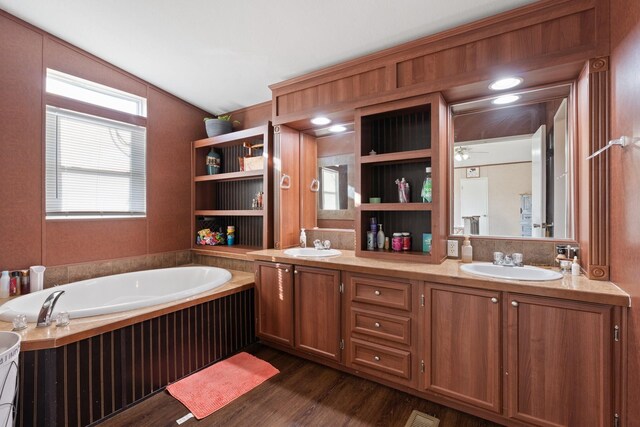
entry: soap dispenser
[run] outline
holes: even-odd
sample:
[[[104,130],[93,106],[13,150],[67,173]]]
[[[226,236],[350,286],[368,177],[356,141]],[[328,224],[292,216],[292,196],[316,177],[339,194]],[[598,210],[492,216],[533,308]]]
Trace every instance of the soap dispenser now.
[[[463,263],[470,263],[472,262],[473,254],[473,249],[470,242],[470,237],[467,235],[465,238],[462,248],[462,257],[461,259]]]
[[[7,271],[3,271],[0,278],[0,298],[8,298],[10,295],[10,281],[9,272]]]
[[[306,244],[307,244],[305,229],[303,227],[301,230],[299,243],[301,248],[306,248]]]

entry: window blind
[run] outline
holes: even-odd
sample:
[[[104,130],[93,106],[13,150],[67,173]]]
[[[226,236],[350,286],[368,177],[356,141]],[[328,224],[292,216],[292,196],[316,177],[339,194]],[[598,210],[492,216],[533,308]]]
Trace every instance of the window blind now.
[[[146,212],[146,172],[145,168],[146,128],[51,106],[46,107],[46,208],[47,218],[66,217],[144,216]]]

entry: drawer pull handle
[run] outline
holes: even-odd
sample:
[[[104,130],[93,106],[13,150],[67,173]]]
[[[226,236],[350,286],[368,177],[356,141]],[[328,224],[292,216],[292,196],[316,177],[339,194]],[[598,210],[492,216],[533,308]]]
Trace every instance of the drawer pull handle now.
[[[518,302],[514,300],[514,301],[511,302],[511,305],[514,307],[518,307],[519,305],[519,303]]]
[[[376,328],[380,328],[381,326],[382,325],[378,322],[375,322],[374,325]]]
[[[373,360],[374,359],[376,361],[380,361],[381,358],[378,356],[374,356]]]
[[[491,300],[491,302],[495,304],[498,303],[498,299],[496,297],[492,297]]]
[[[375,292],[374,290],[374,294],[377,296],[380,296],[381,295],[381,291],[377,290]]]

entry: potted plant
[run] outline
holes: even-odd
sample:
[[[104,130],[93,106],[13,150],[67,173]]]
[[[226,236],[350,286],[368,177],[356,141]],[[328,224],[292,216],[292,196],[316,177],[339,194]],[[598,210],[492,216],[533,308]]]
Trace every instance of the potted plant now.
[[[208,117],[204,118],[205,126],[208,137],[211,137],[228,133],[232,132],[234,124],[239,124],[240,122],[236,120],[234,121],[231,120],[231,114],[227,114],[223,115],[218,115],[217,118],[210,118]]]

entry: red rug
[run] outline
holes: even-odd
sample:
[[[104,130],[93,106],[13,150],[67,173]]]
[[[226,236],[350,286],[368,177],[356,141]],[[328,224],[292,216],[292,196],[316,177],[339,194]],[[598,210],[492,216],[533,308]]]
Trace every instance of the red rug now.
[[[277,369],[270,364],[247,353],[243,352],[207,368],[166,387],[168,392],[186,406],[198,420],[206,417],[245,393],[251,390],[278,373]]]

